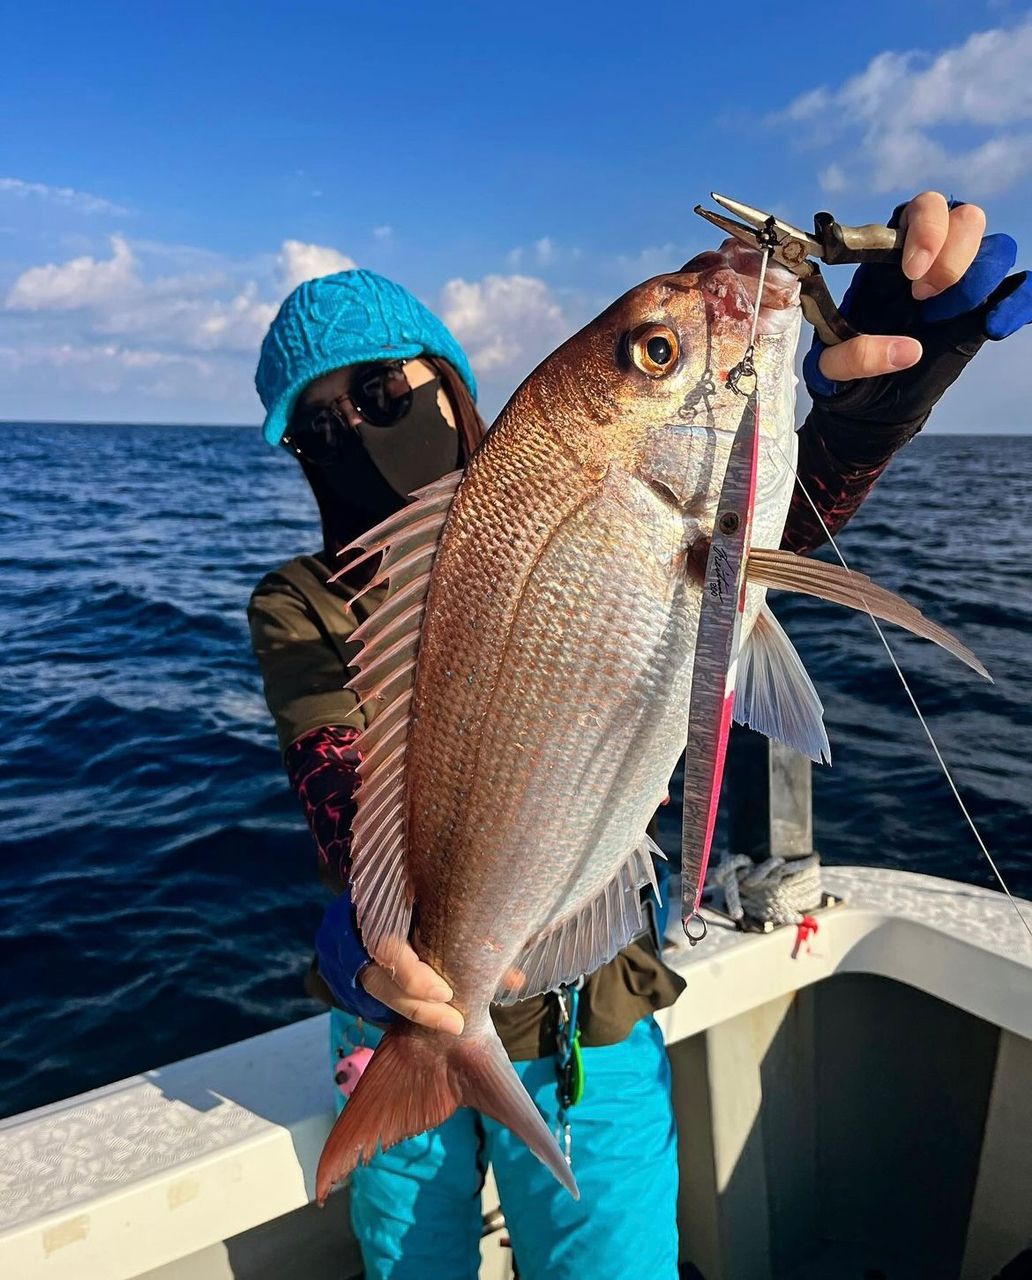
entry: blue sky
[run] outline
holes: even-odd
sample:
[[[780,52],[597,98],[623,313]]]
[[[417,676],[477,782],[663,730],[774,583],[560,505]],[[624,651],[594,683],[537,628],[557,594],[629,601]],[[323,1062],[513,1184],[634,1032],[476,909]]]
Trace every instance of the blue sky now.
[[[734,10],[683,4],[267,4],[36,4],[7,15],[0,103],[8,126],[0,139],[0,418],[144,421],[258,422],[252,375],[260,336],[287,289],[305,276],[357,263],[399,278],[445,316],[474,359],[489,417],[540,357],[624,289],[714,242],[691,208],[714,188],[804,222],[819,207],[855,223],[883,217],[897,201],[929,185],[984,203],[994,229],[1012,232],[1032,266],[1032,15],[1026,5],[999,3],[871,3],[796,13],[760,6]],[[936,429],[1032,430],[1032,330],[982,354],[936,415]]]

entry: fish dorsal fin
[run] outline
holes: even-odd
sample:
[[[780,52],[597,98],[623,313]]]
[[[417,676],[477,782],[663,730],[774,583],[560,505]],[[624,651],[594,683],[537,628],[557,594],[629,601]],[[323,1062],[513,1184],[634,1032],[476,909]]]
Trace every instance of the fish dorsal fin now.
[[[765,605],[757,618],[754,628],[741,648],[734,704],[735,720],[806,755],[817,763],[830,763],[830,748],[823,721],[823,706],[796,650],[769,608]]]
[[[812,595],[865,613],[869,612],[881,620],[893,623],[944,648],[985,678],[991,679],[988,672],[973,652],[948,630],[928,619],[916,608],[891,591],[872,582],[867,576],[836,565],[782,550],[754,549],[749,552],[747,578],[751,584]]]
[[[652,855],[664,856],[647,834],[602,890],[528,941],[510,969],[509,979],[500,986],[494,997],[495,1003],[506,1005],[559,987],[595,970],[610,959],[646,927],[641,891],[647,885],[658,893]]]
[[[419,642],[434,556],[462,472],[455,472],[415,493],[411,503],[344,550],[362,552],[347,568],[380,554],[382,558],[369,587],[386,586],[384,600],[350,637],[361,646],[353,664],[356,673],[347,686],[356,693],[368,723],[355,744],[361,757],[351,851],[351,889],[363,944],[380,965],[393,971],[400,946],[407,942],[411,922],[413,892],[406,861],[405,754]]]

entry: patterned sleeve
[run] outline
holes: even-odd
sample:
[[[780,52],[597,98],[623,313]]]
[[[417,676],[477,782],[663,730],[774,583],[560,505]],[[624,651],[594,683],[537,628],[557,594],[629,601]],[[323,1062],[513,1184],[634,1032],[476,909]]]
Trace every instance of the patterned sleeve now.
[[[309,731],[288,747],[284,760],[290,782],[299,799],[318,851],[321,877],[335,893],[345,890],[350,863],[351,825],[356,809],[354,798],[359,782],[358,768],[360,757],[355,745],[360,733],[352,727],[328,725]]]
[[[928,415],[918,420],[891,426],[854,421],[847,416],[814,406],[798,434],[798,482],[794,486],[781,548],[805,555],[827,542],[821,519],[834,536],[852,518],[898,450],[917,434]],[[816,515],[807,494],[821,515]]]

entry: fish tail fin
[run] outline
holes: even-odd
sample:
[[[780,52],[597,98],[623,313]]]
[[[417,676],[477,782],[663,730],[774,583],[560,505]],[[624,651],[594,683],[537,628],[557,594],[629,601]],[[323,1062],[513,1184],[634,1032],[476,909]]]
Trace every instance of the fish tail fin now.
[[[449,1068],[449,1058],[426,1035],[417,1035],[411,1025],[403,1024],[385,1033],[332,1129],[321,1153],[316,1176],[316,1200],[322,1205],[335,1184],[349,1175],[361,1163],[368,1163],[378,1149],[386,1149],[404,1139],[440,1125],[454,1113],[461,1102],[457,1081]]]
[[[511,1129],[553,1174],[575,1199],[579,1199],[579,1191],[571,1169],[562,1154],[555,1137],[524,1087],[492,1025],[488,1023],[486,1035],[469,1045],[461,1071],[463,1081],[462,1102]]]
[[[333,1186],[380,1150],[444,1123],[460,1106],[473,1107],[514,1131],[576,1199],[579,1195],[576,1182],[551,1132],[521,1082],[491,1024],[478,1036],[454,1038],[406,1023],[390,1029],[382,1039],[324,1145],[316,1176],[316,1199],[323,1205]]]

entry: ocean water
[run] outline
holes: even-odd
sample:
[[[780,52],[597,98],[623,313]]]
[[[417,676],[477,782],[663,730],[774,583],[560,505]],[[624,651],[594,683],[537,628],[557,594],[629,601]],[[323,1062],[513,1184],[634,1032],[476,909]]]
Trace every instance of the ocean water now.
[[[246,634],[245,607],[250,590],[266,570],[317,544],[316,510],[291,459],[264,447],[255,429],[6,424],[0,488],[0,713],[6,734],[0,761],[0,1114],[12,1113],[316,1012],[300,987],[323,902],[310,841],[285,781]],[[976,820],[1014,891],[1032,896],[1032,533],[1032,437],[919,438],[902,456],[841,539],[848,560],[961,634],[997,677],[990,687],[937,648],[890,629],[892,643]],[[826,861],[900,866],[989,885],[991,875],[967,830],[868,620],[799,596],[773,600],[824,698],[835,763],[815,776],[815,841]],[[663,842],[676,848],[680,818],[676,799],[663,814]]]

